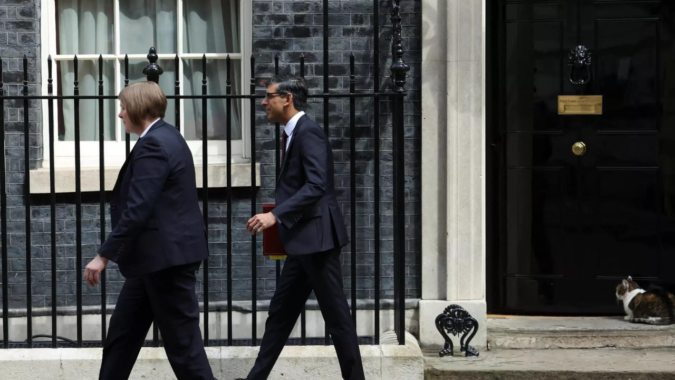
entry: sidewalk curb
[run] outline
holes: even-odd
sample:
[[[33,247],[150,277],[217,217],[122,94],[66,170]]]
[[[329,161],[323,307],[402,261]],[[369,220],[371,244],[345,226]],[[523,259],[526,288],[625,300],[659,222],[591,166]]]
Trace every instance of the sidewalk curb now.
[[[0,350],[0,367],[7,378],[16,379],[75,380],[89,380],[98,377],[102,352],[101,348],[60,348],[58,349],[18,349]],[[424,361],[422,352],[415,338],[406,332],[406,346],[395,345],[395,336],[393,332],[382,334],[382,346],[360,346],[366,378],[376,380],[424,380]],[[271,375],[270,380],[315,378],[320,379],[342,378],[334,347],[330,346],[287,346],[283,351]],[[244,378],[253,365],[258,352],[258,347],[207,347],[206,351],[216,378],[221,379]],[[171,380],[175,379],[163,348],[143,348],[135,365],[130,379]]]

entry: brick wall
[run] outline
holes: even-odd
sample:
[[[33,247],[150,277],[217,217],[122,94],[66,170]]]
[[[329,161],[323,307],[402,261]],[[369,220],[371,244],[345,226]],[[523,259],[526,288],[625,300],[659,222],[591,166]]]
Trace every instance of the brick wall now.
[[[357,100],[357,107],[357,257],[357,285],[359,298],[374,298],[373,262],[374,254],[373,227],[376,216],[381,219],[382,297],[391,298],[393,294],[393,255],[391,149],[391,119],[388,102],[383,101],[381,108],[381,213],[375,216],[373,210],[374,189],[373,120],[373,101]],[[323,84],[322,1],[253,1],[253,52],[256,58],[256,78],[263,79],[272,76],[274,55],[280,53],[281,73],[299,74],[299,56],[306,56],[306,75],[314,93],[322,92]],[[405,60],[411,67],[405,113],[406,155],[406,220],[407,226],[406,288],[408,297],[420,298],[420,134],[421,130],[420,79],[420,0],[402,0],[403,14]],[[330,92],[347,92],[349,88],[349,54],[354,53],[356,60],[356,89],[369,92],[373,87],[373,20],[371,0],[330,1]],[[23,129],[21,103],[6,103],[5,118],[7,128],[8,184],[10,208],[8,212],[10,291],[10,307],[22,307],[26,304],[25,213],[23,198]],[[29,59],[31,91],[39,91],[39,15],[39,5],[30,0],[5,0],[0,7],[0,52],[3,62],[5,84],[22,80],[20,57],[27,53]],[[49,196],[32,196],[32,248],[33,306],[51,306],[50,212]],[[73,194],[59,194],[57,198],[57,257],[58,306],[75,306],[75,202]],[[210,301],[226,301],[227,209],[225,189],[213,189],[209,193]],[[239,300],[251,299],[251,280],[250,236],[243,227],[250,214],[249,189],[233,189],[233,299]],[[330,138],[336,161],[336,184],[348,229],[350,220],[349,179],[349,100],[330,101]],[[274,126],[268,123],[263,112],[258,112],[256,119],[256,157],[261,166],[262,186],[257,195],[259,204],[273,201],[275,177],[274,152]],[[100,239],[98,194],[83,194],[83,266],[95,255]],[[381,0],[380,33],[382,91],[389,88],[390,45],[391,41],[390,1]],[[270,299],[275,289],[275,262],[258,256],[258,299]],[[41,113],[38,102],[31,104],[31,157],[36,168],[42,156]],[[124,280],[111,262],[108,272],[108,303],[114,303]],[[84,305],[100,305],[100,288],[92,289],[83,284]],[[348,245],[342,258],[346,293],[350,291],[350,258]],[[308,114],[323,126],[323,101],[311,103]],[[21,91],[20,85],[6,85],[14,93]]]
[[[357,220],[357,293],[360,298],[374,298],[374,242],[373,238],[375,218],[379,216],[381,223],[382,280],[381,297],[389,298],[393,297],[393,229],[391,124],[388,101],[381,104],[380,133],[380,192],[381,200],[380,215],[374,215],[374,170],[373,99],[357,99],[356,104]],[[256,77],[265,78],[274,74],[274,55],[280,54],[280,73],[300,75],[300,55],[305,55],[305,74],[313,93],[323,93],[323,1],[262,1],[254,0],[253,45],[256,58]],[[420,231],[419,227],[420,185],[419,155],[421,114],[420,91],[420,61],[421,53],[420,24],[421,0],[402,0],[403,14],[405,60],[411,67],[405,113],[406,138],[407,228],[406,288],[408,297],[420,297]],[[329,1],[329,57],[330,91],[336,93],[349,93],[349,61],[351,53],[355,55],[356,92],[372,91],[374,86],[373,0],[352,0],[347,1]],[[349,117],[350,107],[348,99],[332,99],[330,103],[329,134],[335,157],[336,173],[335,183],[347,226],[350,232],[350,184]],[[265,148],[273,147],[274,126],[267,124],[265,113],[259,112],[257,119],[258,130],[257,142],[262,154],[264,192],[269,194],[274,187],[273,151]],[[380,1],[380,58],[381,90],[386,91],[392,86],[388,78],[391,61],[391,40],[390,1]],[[342,258],[346,292],[351,288],[350,246],[346,246]],[[307,114],[323,126],[323,100],[317,99],[311,103]]]
[[[7,100],[4,105],[4,109],[8,207],[7,216],[9,271],[9,287],[10,305],[25,304],[26,286],[25,236],[24,163],[24,132],[25,134],[23,100]],[[0,55],[2,62],[4,90],[6,95],[19,95],[23,93],[23,56],[28,58],[28,72],[29,94],[39,93],[40,75],[39,49],[40,37],[39,5],[32,0],[5,0],[0,3]],[[31,168],[38,168],[42,156],[41,109],[39,101],[29,101],[29,121],[28,130],[30,142]],[[33,237],[33,242],[41,239],[42,223],[31,224],[31,230],[37,233]],[[38,260],[43,257],[42,247],[33,247],[33,256]],[[45,273],[36,265],[34,277],[37,279],[43,277]],[[44,305],[44,296],[37,296],[36,300],[39,306]]]

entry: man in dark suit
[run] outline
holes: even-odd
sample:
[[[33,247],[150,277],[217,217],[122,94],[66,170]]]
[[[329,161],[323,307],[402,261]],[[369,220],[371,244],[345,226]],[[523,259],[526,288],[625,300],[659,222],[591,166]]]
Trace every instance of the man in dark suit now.
[[[101,272],[110,260],[116,262],[126,279],[111,318],[108,335],[104,345],[100,379],[122,380],[128,378],[152,323],[157,323],[169,361],[178,379],[195,379],[213,380],[213,374],[206,356],[200,331],[198,302],[195,291],[196,273],[202,261],[208,258],[205,229],[197,195],[194,165],[191,152],[184,139],[176,128],[162,121],[168,101],[159,86],[152,82],[140,82],[127,87],[120,93],[121,111],[119,117],[123,119],[126,132],[139,135],[139,139],[120,172],[110,199],[112,232],[98,251],[98,256],[87,265],[84,275],[85,281],[91,286],[98,284]]]
[[[288,256],[271,302],[264,335],[257,360],[247,379],[252,380],[267,379],[291,332],[310,293],[314,291],[326,324],[327,331],[332,337],[344,379],[361,380],[364,376],[356,331],[344,293],[341,268],[339,257],[341,248],[348,243],[348,236],[334,190],[334,167],[332,150],[328,139],[323,130],[303,113],[307,105],[308,88],[304,79],[296,77],[273,77],[267,84],[267,93],[262,103],[270,121],[284,124],[282,147],[282,166],[275,193],[276,207],[271,213],[257,214],[247,222],[247,229],[252,233],[258,233],[278,224],[281,239]]]

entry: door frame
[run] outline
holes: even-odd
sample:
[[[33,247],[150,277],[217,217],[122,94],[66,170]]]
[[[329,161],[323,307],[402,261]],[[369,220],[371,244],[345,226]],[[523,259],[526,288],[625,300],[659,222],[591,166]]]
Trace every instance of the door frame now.
[[[506,66],[505,57],[502,50],[506,41],[505,24],[506,0],[486,0],[485,5],[485,144],[485,192],[486,273],[486,302],[488,314],[516,314],[529,315],[533,313],[518,312],[508,309],[504,303],[506,257],[505,250],[506,238],[505,223],[501,223],[506,217],[505,177],[500,169],[506,158],[505,141],[501,141],[500,125],[506,118],[504,108],[500,106],[506,95],[502,91],[505,87],[505,78],[503,70]],[[675,282],[659,279],[659,284],[672,292],[675,288]],[[617,313],[585,314],[588,315],[619,315],[623,313],[617,309]],[[584,8],[580,7],[577,11],[582,12]],[[548,315],[545,313],[535,313],[539,315]],[[581,28],[581,19],[577,28]]]
[[[503,9],[500,5],[500,1],[486,1],[485,40],[485,74],[485,96],[486,118],[485,122],[486,134],[485,142],[486,162],[486,300],[488,313],[497,314],[504,310],[501,302],[500,291],[503,289],[501,285],[501,259],[502,231],[500,231],[501,204],[500,197],[500,161],[503,151],[499,133],[500,113],[499,73],[500,67],[500,30],[503,26],[499,19]]]

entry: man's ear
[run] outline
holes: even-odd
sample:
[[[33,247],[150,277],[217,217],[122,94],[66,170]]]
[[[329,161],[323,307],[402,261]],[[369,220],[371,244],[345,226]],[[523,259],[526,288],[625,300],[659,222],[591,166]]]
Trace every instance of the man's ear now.
[[[286,101],[284,105],[285,106],[289,106],[293,100],[293,96],[292,93],[289,92],[286,96]]]

